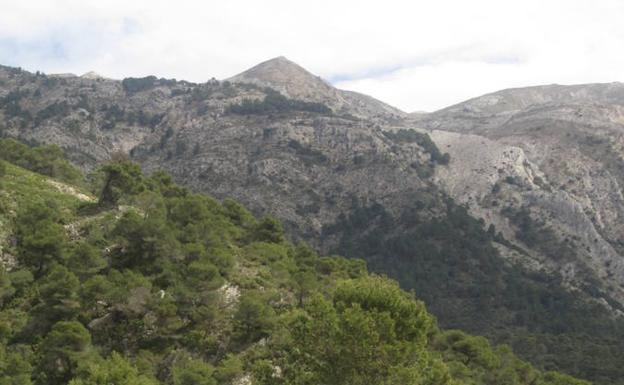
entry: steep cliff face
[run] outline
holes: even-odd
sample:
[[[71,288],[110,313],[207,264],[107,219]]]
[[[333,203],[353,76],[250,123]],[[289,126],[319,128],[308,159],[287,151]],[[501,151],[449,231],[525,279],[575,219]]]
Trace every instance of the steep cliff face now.
[[[493,224],[525,250],[533,262],[555,271],[560,270],[572,286],[587,286],[580,281],[602,282],[605,290],[621,303],[624,298],[624,260],[622,256],[624,241],[624,202],[622,194],[624,179],[624,154],[622,145],[624,136],[624,84],[613,83],[578,86],[546,86],[502,91],[471,100],[428,115],[412,116],[414,124],[432,131],[432,137],[439,147],[451,154],[452,163],[449,168],[438,169],[436,180],[458,201],[468,204],[474,214]],[[523,237],[516,214],[520,210],[525,210],[534,221],[541,222],[553,245],[560,243],[558,250],[539,250],[547,240]]]

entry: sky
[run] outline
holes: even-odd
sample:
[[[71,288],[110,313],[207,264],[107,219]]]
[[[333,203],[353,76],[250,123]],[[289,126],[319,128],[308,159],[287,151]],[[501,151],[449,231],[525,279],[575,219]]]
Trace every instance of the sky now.
[[[82,73],[93,71],[110,78],[151,75],[202,82],[211,78],[224,79],[272,57],[285,56],[340,88],[365,93],[406,111],[432,111],[490,92],[506,88],[555,83],[564,84],[624,81],[624,0],[431,0],[425,1],[287,0],[181,0],[171,1],[149,0],[0,0],[0,63],[46,73]]]

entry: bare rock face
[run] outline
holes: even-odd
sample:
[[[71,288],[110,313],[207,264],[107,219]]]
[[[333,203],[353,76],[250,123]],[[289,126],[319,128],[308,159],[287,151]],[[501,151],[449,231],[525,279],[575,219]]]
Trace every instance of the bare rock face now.
[[[619,83],[576,86],[547,86],[508,90],[487,95],[426,115],[411,115],[414,125],[432,130],[432,138],[441,149],[451,153],[451,167],[437,169],[436,176],[438,182],[451,196],[468,205],[473,213],[494,225],[508,238],[521,245],[538,265],[562,272],[570,285],[580,287],[584,278],[604,282],[610,294],[620,302],[624,301],[624,202],[622,194],[624,179],[624,153],[622,144],[624,139],[624,85]],[[513,213],[523,208],[563,245],[561,254],[568,254],[562,259],[549,257],[536,245],[523,242],[517,223],[513,223]]]

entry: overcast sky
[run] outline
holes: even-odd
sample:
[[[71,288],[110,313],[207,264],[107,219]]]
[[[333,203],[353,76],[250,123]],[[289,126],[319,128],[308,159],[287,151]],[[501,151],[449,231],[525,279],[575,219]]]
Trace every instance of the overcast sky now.
[[[360,1],[202,0],[193,1],[119,0],[0,0],[0,63],[48,73],[69,72],[80,74],[92,70],[108,77],[118,78],[151,75],[202,82],[212,77],[226,78],[269,58],[284,55],[341,88],[363,92],[407,111],[435,110],[475,96],[505,88],[550,83],[571,84],[578,83],[624,81],[624,0],[497,0]]]

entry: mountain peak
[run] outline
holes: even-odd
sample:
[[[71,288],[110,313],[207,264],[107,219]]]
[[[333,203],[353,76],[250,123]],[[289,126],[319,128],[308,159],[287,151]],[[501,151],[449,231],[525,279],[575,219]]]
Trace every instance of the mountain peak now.
[[[265,63],[276,62],[296,64],[284,56],[278,56],[263,62]]]
[[[336,91],[333,87],[324,81],[319,77],[314,75],[302,67],[283,56],[280,56],[261,63],[227,80],[235,82],[243,82],[252,83],[273,88],[290,97],[306,99],[323,99],[331,95],[333,98]]]
[[[320,77],[313,74],[298,64],[283,56],[279,56],[263,62],[227,80],[232,82],[245,83],[251,83],[275,89],[287,97],[326,104],[335,111],[344,111],[354,115],[371,117],[376,115],[393,116],[403,116],[403,112],[371,97],[353,92],[340,90],[334,87]]]
[[[314,76],[298,64],[290,60],[284,56],[278,56],[262,62],[236,76],[243,75],[247,75],[256,74],[259,72],[273,69],[277,67],[284,69],[289,69],[295,71],[303,71],[313,76]]]

